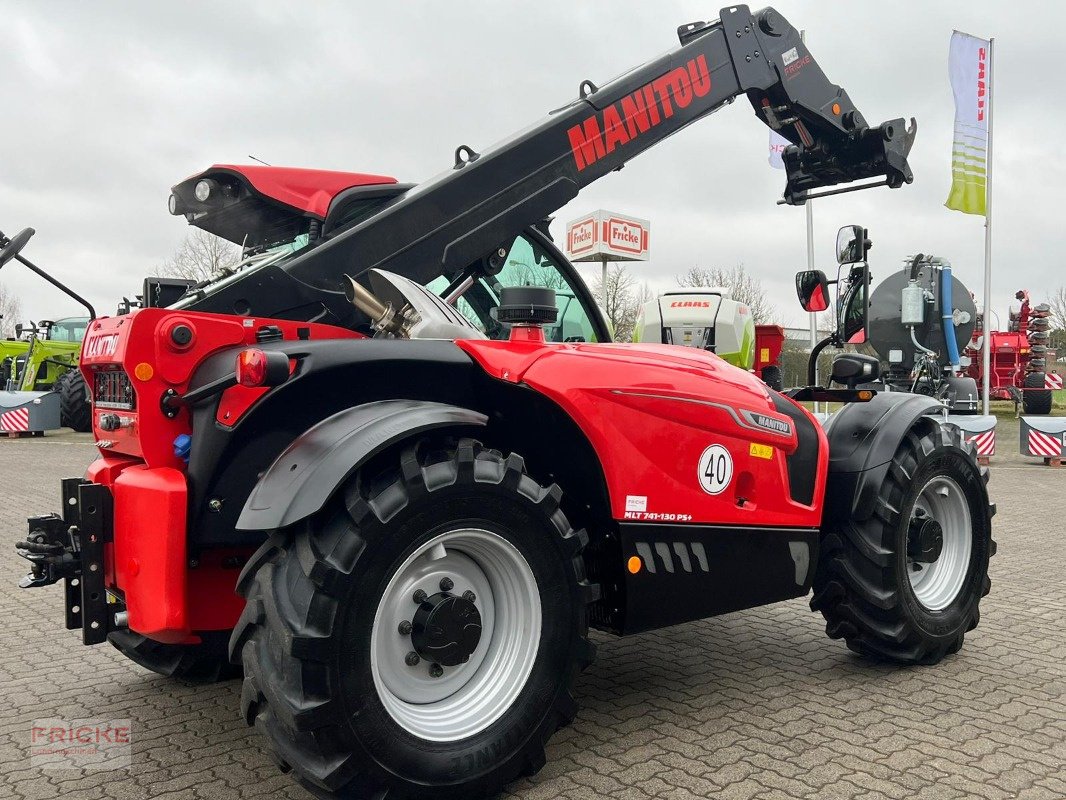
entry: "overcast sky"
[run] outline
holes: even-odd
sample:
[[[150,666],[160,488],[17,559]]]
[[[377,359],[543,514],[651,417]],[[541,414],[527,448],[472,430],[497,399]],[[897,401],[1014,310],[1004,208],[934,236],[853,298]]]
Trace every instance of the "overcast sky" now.
[[[29,225],[38,233],[23,253],[88,296],[102,313],[112,313],[120,296],[136,293],[143,277],[172,252],[187,232],[185,221],[165,210],[170,185],[214,163],[247,163],[250,153],[273,164],[390,174],[415,183],[448,168],[459,143],[479,149],[527,125],[574,96],[583,78],[599,83],[676,45],[677,25],[718,16],[714,2],[361,2],[31,2],[0,0],[5,36],[0,52],[0,228],[9,235]],[[953,28],[996,39],[994,308],[1002,315],[1016,288],[1028,288],[1037,300],[1065,281],[1061,240],[1066,172],[1057,144],[1066,125],[1061,38],[1066,6],[1058,2],[805,2],[781,0],[775,6],[796,26],[807,30],[809,48],[831,81],[842,85],[871,124],[902,116],[919,118],[919,134],[910,158],[916,183],[896,191],[881,189],[817,201],[814,210],[817,266],[830,271],[836,228],[853,222],[867,225],[875,244],[870,256],[875,282],[915,251],[947,256],[961,280],[980,294],[984,219],[946,210],[953,109],[947,70],[948,41]],[[767,165],[767,130],[740,101],[665,142],[594,185],[556,215],[556,239],[566,221],[599,206],[652,220],[652,260],[634,270],[658,289],[689,267],[742,263],[758,275],[787,322],[803,323],[792,292],[792,275],[806,265],[804,211],[776,205],[785,177]],[[79,308],[13,262],[0,271],[0,281],[21,294],[27,319],[77,314]]]

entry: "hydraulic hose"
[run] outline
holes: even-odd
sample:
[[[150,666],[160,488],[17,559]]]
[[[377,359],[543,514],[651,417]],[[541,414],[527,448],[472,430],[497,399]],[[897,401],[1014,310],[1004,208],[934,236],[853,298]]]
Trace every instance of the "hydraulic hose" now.
[[[954,367],[958,367],[960,363],[960,356],[954,327],[953,312],[952,289],[953,283],[951,266],[946,264],[941,267],[940,277],[941,283],[940,300],[942,327],[948,361]]]
[[[925,256],[921,252],[913,257],[910,268],[910,281],[913,282],[917,281],[921,263]]]
[[[915,326],[911,325],[909,328],[911,340],[917,350],[923,353],[936,357],[936,352],[928,348],[919,343],[916,336]]]

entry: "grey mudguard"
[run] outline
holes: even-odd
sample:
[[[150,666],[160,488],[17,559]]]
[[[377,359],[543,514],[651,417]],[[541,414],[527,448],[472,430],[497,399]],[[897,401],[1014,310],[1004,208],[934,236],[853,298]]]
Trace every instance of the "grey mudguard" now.
[[[849,404],[832,416],[826,428],[829,445],[829,459],[825,511],[827,517],[837,515],[856,520],[867,519],[873,513],[878,490],[887,473],[892,458],[909,430],[923,417],[937,424],[943,423],[944,407],[930,397],[906,393],[887,392],[878,394],[870,402]]]
[[[313,426],[294,441],[268,469],[250,494],[236,525],[238,530],[271,530],[288,526],[319,511],[340,485],[364,463],[385,448],[418,433],[444,427],[485,426],[487,419],[485,415],[460,407],[433,402],[409,400],[390,400],[370,403],[341,411]]]

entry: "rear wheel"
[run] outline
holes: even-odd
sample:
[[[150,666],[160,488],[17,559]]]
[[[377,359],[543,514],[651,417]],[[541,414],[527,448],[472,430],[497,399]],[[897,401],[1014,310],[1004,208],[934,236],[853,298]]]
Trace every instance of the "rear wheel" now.
[[[91,430],[91,406],[85,381],[81,371],[75,367],[68,370],[56,380],[52,390],[58,392],[60,401],[60,419],[62,427],[68,427],[77,432],[87,432]]]
[[[989,471],[977,464],[972,445],[965,443],[958,428],[924,419],[904,437],[890,465],[872,513],[867,519],[830,518],[825,525],[811,608],[822,612],[830,638],[843,638],[850,649],[865,655],[908,663],[933,664],[961,648],[965,633],[978,625],[980,599],[989,592],[988,562],[996,547],[991,537],[991,515],[986,486]]]
[[[1026,374],[1023,383],[1024,388],[1023,395],[1023,410],[1025,414],[1040,415],[1051,414],[1053,394],[1052,390],[1044,388],[1046,379],[1044,372],[1031,372]]]
[[[199,634],[202,641],[197,645],[175,645],[161,643],[130,631],[116,631],[108,634],[108,641],[127,657],[141,666],[159,674],[192,683],[206,684],[241,677],[241,668],[228,660],[227,645],[230,635],[229,631],[204,632]]]
[[[246,668],[241,710],[247,722],[265,734],[281,764],[318,797],[390,797],[474,798],[493,794],[519,775],[535,773],[543,765],[545,740],[577,713],[572,688],[577,675],[592,659],[593,649],[587,638],[586,608],[598,593],[585,579],[580,553],[587,538],[571,529],[561,509],[559,487],[542,487],[525,474],[522,459],[488,450],[469,439],[448,446],[410,445],[383,474],[358,473],[335,504],[316,517],[274,534],[246,566],[238,586],[248,603],[231,641],[232,653]]]

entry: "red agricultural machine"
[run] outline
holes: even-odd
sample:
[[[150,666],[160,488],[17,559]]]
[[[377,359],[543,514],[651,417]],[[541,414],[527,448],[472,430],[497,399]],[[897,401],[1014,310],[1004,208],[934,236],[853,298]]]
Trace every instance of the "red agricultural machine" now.
[[[294,777],[319,798],[470,798],[494,795],[515,777],[541,769],[547,739],[576,715],[575,678],[594,658],[587,627],[623,635],[806,595],[826,619],[828,635],[871,657],[929,665],[960,649],[989,587],[987,563],[994,550],[985,471],[931,398],[857,390],[856,380],[876,374],[877,361],[855,353],[837,356],[832,376],[843,388],[808,387],[786,396],[703,349],[615,342],[577,272],[545,233],[543,220],[584,187],[691,123],[746,95],[759,119],[787,136],[785,201],[802,204],[820,187],[868,179],[896,188],[910,181],[908,133],[902,118],[870,127],[843,90],[827,80],[795,29],[773,10],[732,6],[718,20],[681,26],[679,47],[599,87],[585,80],[579,97],[489,151],[460,147],[449,171],[416,187],[381,176],[261,167],[213,167],[174,186],[171,209],[194,225],[245,245],[245,262],[172,303],[93,322],[80,365],[92,388],[94,433],[100,454],[85,476],[62,481],[62,513],[33,517],[18,553],[32,562],[25,588],[63,582],[66,623],[87,644],[109,641],[132,660],[160,673],[202,682],[242,674],[241,712]],[[812,398],[846,403],[824,430],[801,403]]]
[[[1049,414],[1052,409],[1053,391],[1063,387],[1062,377],[1048,368],[1056,360],[1056,352],[1050,345],[1050,307],[1045,302],[1031,307],[1028,290],[1019,290],[1014,297],[1021,302],[1019,308],[1008,311],[1008,329],[1004,331],[990,331],[990,399],[1021,402],[1024,413],[1038,415]],[[982,338],[985,334],[984,321],[979,314],[972,338],[966,352],[971,362],[967,372],[981,387],[983,379]]]
[[[771,388],[779,392],[783,390],[783,374],[780,359],[785,339],[785,332],[783,326],[766,324],[757,324],[755,328],[755,359],[753,370]]]

